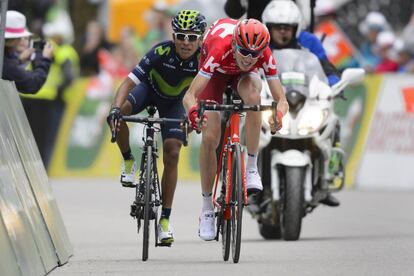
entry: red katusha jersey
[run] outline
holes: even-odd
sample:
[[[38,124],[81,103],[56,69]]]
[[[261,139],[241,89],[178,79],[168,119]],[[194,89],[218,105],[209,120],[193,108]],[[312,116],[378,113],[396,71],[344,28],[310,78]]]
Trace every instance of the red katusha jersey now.
[[[236,64],[232,47],[232,39],[233,31],[239,21],[227,18],[216,20],[209,29],[204,39],[201,51],[199,74],[200,74],[210,79],[215,72],[223,73],[221,74],[236,75],[242,73]],[[269,47],[267,47],[257,61],[255,65],[253,65],[250,71],[254,71],[258,68],[263,68],[265,75],[267,79],[277,78],[276,62]]]

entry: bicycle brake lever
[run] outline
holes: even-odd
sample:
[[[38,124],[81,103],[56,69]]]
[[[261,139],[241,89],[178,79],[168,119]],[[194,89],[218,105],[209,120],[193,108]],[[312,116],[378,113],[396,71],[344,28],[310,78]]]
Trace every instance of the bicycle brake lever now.
[[[275,126],[277,123],[277,103],[273,101],[272,104],[272,114]],[[271,128],[271,135],[277,134],[275,133],[278,131],[273,131]]]
[[[112,133],[111,139],[111,143],[117,142],[116,141],[117,131],[116,129],[117,125],[117,121],[116,119],[113,123],[114,127],[111,130],[111,135]]]

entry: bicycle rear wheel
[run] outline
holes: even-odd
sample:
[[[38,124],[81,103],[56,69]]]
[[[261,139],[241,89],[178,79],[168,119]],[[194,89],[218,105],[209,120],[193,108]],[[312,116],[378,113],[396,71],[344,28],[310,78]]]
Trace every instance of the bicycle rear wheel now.
[[[232,250],[232,254],[233,262],[236,263],[239,261],[241,246],[242,223],[242,219],[244,204],[244,198],[242,180],[242,163],[241,148],[239,144],[235,144],[234,148],[233,157],[232,179],[231,204],[231,222]]]
[[[144,211],[143,209],[144,214],[143,237],[142,260],[145,261],[148,259],[149,242],[150,226],[149,228],[150,220],[150,208],[151,208],[150,204],[151,198],[152,164],[152,147],[148,145],[146,154],[145,181],[144,205]]]

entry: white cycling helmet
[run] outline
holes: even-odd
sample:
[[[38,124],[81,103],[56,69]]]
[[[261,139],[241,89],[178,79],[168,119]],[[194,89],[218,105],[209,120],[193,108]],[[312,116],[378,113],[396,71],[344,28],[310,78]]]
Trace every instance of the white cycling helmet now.
[[[301,12],[298,7],[293,1],[289,0],[272,0],[266,7],[263,12],[262,17],[262,22],[270,29],[270,25],[281,24],[293,25],[297,26],[296,31],[296,37],[298,37],[301,31],[302,27],[302,16]]]

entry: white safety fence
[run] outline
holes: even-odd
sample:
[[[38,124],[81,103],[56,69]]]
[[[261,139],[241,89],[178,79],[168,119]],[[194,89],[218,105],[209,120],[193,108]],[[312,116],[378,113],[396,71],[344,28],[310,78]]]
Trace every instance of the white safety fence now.
[[[73,250],[70,242],[58,208],[50,187],[45,169],[43,165],[32,133],[16,89],[12,82],[0,80],[0,216],[0,275],[45,275],[57,266],[67,263],[69,258],[72,254]]]

